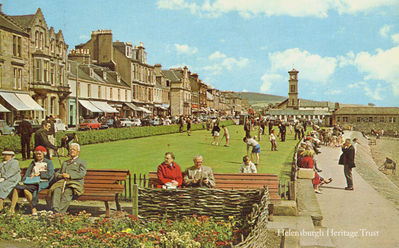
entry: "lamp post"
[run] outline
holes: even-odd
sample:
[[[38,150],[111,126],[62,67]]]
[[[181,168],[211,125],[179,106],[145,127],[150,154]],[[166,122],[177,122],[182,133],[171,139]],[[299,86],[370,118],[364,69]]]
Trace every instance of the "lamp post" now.
[[[78,131],[79,127],[79,101],[80,85],[78,78],[78,72],[79,66],[78,61],[74,61],[76,62],[76,83],[75,87],[76,93],[76,100],[75,98],[76,104],[76,128]]]

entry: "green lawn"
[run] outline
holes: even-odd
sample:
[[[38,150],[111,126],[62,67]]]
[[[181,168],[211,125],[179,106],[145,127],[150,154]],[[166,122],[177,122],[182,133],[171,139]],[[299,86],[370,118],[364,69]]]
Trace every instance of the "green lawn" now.
[[[177,162],[183,170],[193,165],[192,157],[197,154],[201,154],[204,158],[204,164],[213,168],[214,172],[237,173],[242,163],[242,158],[246,153],[246,145],[242,140],[245,134],[242,126],[229,126],[230,138],[230,147],[224,147],[225,141],[221,141],[221,146],[211,146],[212,137],[210,131],[203,130],[199,131],[194,131],[190,137],[185,133],[155,136],[105,143],[82,146],[80,157],[87,161],[88,168],[126,168],[130,169],[131,173],[147,173],[150,171],[156,171],[158,165],[163,161],[164,153],[171,150],[176,156],[175,162]],[[258,173],[273,173],[278,174],[280,178],[284,179],[289,178],[289,173],[291,165],[294,149],[296,142],[287,129],[288,133],[286,142],[277,142],[278,151],[270,152],[270,144],[268,135],[262,136],[261,147],[260,162],[258,166]],[[54,158],[53,160],[55,167],[60,167],[58,159]],[[31,161],[22,161],[21,166],[26,167]],[[253,131],[253,135],[257,134],[257,131]],[[19,153],[17,157],[22,157]],[[62,161],[67,158],[61,158]]]

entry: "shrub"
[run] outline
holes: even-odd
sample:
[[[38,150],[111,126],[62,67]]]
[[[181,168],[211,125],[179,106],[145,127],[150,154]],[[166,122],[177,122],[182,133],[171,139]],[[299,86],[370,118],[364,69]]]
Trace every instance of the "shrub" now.
[[[83,131],[78,131],[76,132],[78,136],[80,145],[83,145],[101,143],[120,140],[137,138],[158,135],[170,134],[179,132],[179,125],[171,125],[169,126],[149,126],[141,127],[119,128],[113,128],[101,130]],[[18,136],[0,136],[0,151],[4,150],[4,148],[10,148],[19,153],[21,152],[20,137]],[[57,145],[60,146],[61,138],[66,132],[58,132],[56,135],[57,141]],[[203,129],[202,124],[192,124],[192,130],[199,130]],[[228,126],[235,123],[231,120],[226,121],[221,121],[219,126],[223,125]],[[31,143],[31,147],[34,147],[34,139],[32,135]]]

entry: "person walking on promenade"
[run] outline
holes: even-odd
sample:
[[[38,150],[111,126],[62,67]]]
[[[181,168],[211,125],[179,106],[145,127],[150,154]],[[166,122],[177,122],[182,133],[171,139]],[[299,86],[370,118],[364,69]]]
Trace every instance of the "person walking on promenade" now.
[[[30,151],[30,146],[31,136],[33,132],[33,129],[31,123],[30,123],[28,118],[26,118],[20,123],[18,132],[20,136],[21,140],[21,144],[22,160],[30,159],[31,149]]]
[[[224,133],[222,138],[225,137],[226,142],[225,147],[229,147],[229,132],[226,126],[222,125],[222,126]]]
[[[347,187],[345,187],[345,190],[354,190],[353,183],[352,172],[352,168],[356,167],[355,166],[355,150],[353,146],[351,144],[351,140],[346,138],[345,142],[342,147],[342,153],[339,160],[339,164],[343,164],[344,166],[344,173],[347,183]]]

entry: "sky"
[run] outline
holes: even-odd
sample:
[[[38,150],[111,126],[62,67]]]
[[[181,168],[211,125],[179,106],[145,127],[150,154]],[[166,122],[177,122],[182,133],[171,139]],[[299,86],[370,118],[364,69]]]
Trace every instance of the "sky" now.
[[[147,51],[148,64],[160,63],[164,69],[187,66],[192,73],[197,73],[204,82],[220,90],[226,90],[256,92],[284,96],[288,96],[288,71],[294,68],[298,71],[299,98],[357,104],[373,103],[377,106],[399,106],[399,0],[140,0],[120,0],[116,1],[100,0],[0,0],[2,4],[2,12],[8,15],[19,15],[34,14],[39,7],[42,11],[48,26],[53,26],[56,31],[61,30],[70,49],[89,40],[92,31],[111,28],[114,41],[132,42],[136,46],[142,41]]]

